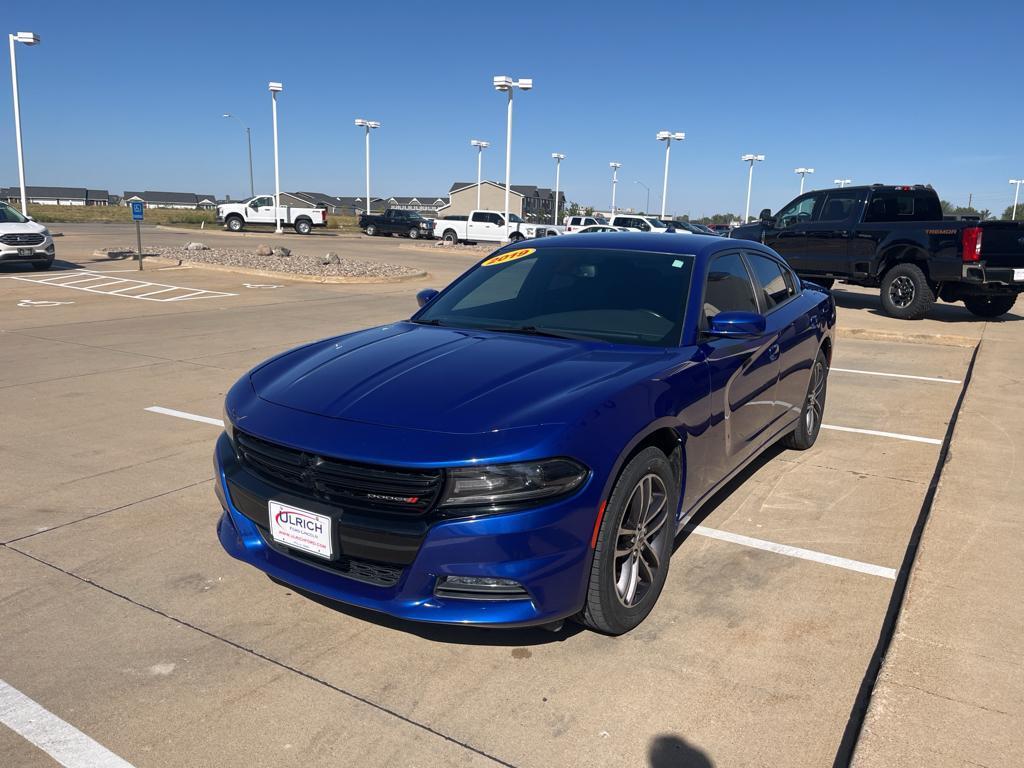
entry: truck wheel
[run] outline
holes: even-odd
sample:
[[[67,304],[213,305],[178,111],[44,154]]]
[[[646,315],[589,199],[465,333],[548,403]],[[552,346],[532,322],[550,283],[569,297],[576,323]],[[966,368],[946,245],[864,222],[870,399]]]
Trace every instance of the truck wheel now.
[[[419,236],[419,232],[418,228],[411,228],[408,233],[409,239],[416,240]]]
[[[525,237],[522,233],[518,232],[512,232],[509,238],[511,243],[517,243],[525,239]]]
[[[371,224],[365,228],[365,232],[368,236],[372,237],[376,235],[377,231],[375,225]]]
[[[244,220],[239,216],[229,216],[226,222],[227,227],[230,231],[239,232],[243,230],[244,226]]]
[[[454,230],[449,229],[445,231],[442,237],[443,241],[451,245],[455,245],[459,242],[457,234]]]
[[[1010,311],[1016,302],[1017,295],[1004,295],[988,296],[981,295],[964,298],[964,303],[969,312],[976,316],[986,318],[993,318],[998,317]]]
[[[935,301],[935,295],[923,271],[915,263],[900,263],[891,268],[881,280],[881,303],[884,310],[888,315],[901,319],[921,319],[930,310]]]
[[[311,234],[310,233],[312,229],[312,225],[310,221],[306,219],[299,219],[294,224],[294,228],[297,233],[303,235]]]

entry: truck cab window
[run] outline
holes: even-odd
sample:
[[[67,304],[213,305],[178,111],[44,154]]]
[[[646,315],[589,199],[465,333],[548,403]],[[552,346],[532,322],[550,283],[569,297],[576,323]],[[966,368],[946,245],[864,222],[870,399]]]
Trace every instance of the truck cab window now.
[[[798,198],[776,215],[776,227],[780,229],[813,220],[815,211],[823,199],[823,193],[812,193]]]
[[[825,221],[844,221],[850,219],[860,200],[860,193],[842,190],[828,192],[820,214],[814,220]]]

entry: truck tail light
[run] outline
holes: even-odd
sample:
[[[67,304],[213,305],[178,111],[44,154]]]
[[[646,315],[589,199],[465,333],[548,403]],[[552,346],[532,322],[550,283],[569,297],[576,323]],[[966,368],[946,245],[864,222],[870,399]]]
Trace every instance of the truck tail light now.
[[[963,262],[977,262],[981,260],[982,240],[982,236],[983,232],[981,227],[967,227],[962,232],[962,258]]]

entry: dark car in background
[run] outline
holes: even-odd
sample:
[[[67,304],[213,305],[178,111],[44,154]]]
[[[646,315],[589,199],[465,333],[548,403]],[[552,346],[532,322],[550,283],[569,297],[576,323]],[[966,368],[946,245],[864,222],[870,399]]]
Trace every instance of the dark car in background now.
[[[422,237],[433,237],[435,222],[424,217],[417,212],[392,208],[379,215],[373,214],[361,214],[358,221],[358,227],[370,236],[383,235],[396,235],[416,239]]]

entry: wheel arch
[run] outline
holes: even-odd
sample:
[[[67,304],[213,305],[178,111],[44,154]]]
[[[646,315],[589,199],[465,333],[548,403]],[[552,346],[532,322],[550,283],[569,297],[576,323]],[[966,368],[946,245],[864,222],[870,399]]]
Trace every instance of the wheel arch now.
[[[678,480],[679,502],[682,502],[685,479],[685,462],[684,439],[677,428],[667,423],[654,423],[647,430],[635,436],[620,454],[608,477],[602,496],[602,500],[607,500],[626,465],[639,453],[649,447],[656,447],[666,455]]]
[[[901,263],[913,263],[920,267],[926,276],[930,279],[927,251],[918,243],[911,241],[897,241],[885,245],[880,252],[877,277],[881,278],[894,266]]]

